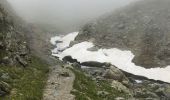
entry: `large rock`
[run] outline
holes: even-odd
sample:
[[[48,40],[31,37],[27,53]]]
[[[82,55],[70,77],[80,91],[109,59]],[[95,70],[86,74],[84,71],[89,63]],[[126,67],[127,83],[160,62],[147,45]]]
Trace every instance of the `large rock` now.
[[[89,61],[87,62],[82,62],[81,65],[83,66],[94,67],[98,67],[103,68],[101,67],[106,68],[107,68],[111,66],[111,64],[109,63],[102,63],[94,61]]]
[[[117,68],[115,66],[111,66],[110,69],[106,69],[106,70],[103,75],[104,78],[108,79],[112,79],[117,80],[121,82],[125,79],[126,79],[125,75]]]
[[[74,63],[77,62],[77,63],[79,62],[75,59],[74,59],[70,56],[65,56],[62,60],[66,62]]]

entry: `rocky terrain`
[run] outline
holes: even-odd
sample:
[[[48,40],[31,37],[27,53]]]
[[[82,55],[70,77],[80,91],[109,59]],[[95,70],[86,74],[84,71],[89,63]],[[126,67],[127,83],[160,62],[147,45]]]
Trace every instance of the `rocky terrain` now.
[[[92,61],[88,62],[80,63],[70,57],[66,57],[63,59],[65,63],[66,62],[71,63],[71,65],[69,63],[69,66],[72,66],[72,69],[71,69],[74,73],[76,78],[75,79],[73,87],[75,87],[74,88],[71,93],[72,93],[76,96],[76,100],[80,100],[80,98],[85,98],[85,100],[90,100],[88,99],[95,100],[113,100],[114,97],[114,100],[169,100],[170,98],[170,87],[169,83],[162,82],[160,81],[150,80],[144,77],[140,76],[136,76],[129,73],[123,71],[112,65],[108,63],[90,62]],[[97,95],[94,97],[92,96]],[[67,66],[68,66],[68,65],[64,65]],[[92,86],[90,85],[93,84]],[[83,90],[85,89],[86,91]],[[87,95],[82,95],[85,94]]]
[[[132,74],[125,72],[108,63],[102,63],[91,61],[81,63],[69,56],[67,56],[60,62],[58,58],[50,57],[52,47],[49,42],[49,37],[52,35],[44,33],[38,26],[29,24],[25,22],[19,17],[16,14],[5,0],[1,0],[0,3],[0,100],[67,100],[142,100],[170,100],[170,85],[167,83],[159,81],[150,80],[144,77],[132,75]],[[133,61],[137,64],[147,68],[156,67],[164,67],[169,65],[169,40],[170,38],[168,33],[170,28],[168,21],[170,16],[168,14],[170,11],[168,10],[170,2],[167,0],[149,0],[145,1],[141,1],[123,9],[117,11],[107,16],[104,16],[93,22],[83,27],[80,31],[80,33],[76,39],[70,46],[76,43],[87,40],[95,43],[96,47],[88,49],[93,52],[99,48],[114,48],[114,47],[122,49],[131,50],[136,55]],[[51,65],[50,69],[47,68]]]
[[[86,25],[81,29],[80,34],[76,39],[78,41],[91,41],[96,44],[97,47],[102,48],[118,48],[124,50],[128,50],[132,51],[135,55],[135,57],[132,61],[137,65],[139,65],[147,68],[158,67],[165,67],[170,64],[170,55],[170,48],[169,44],[170,38],[170,33],[169,35],[170,27],[169,19],[170,7],[169,8],[170,1],[168,0],[141,0],[122,9],[118,10],[111,14],[107,16],[103,16],[97,20]]]
[[[45,61],[41,59],[36,55],[35,54],[32,48],[32,44],[30,44],[31,33],[35,33],[37,31],[32,30],[30,25],[25,22],[18,16],[16,14],[6,0],[1,0],[0,3],[0,99],[5,100],[35,100],[40,100],[42,97],[42,92],[45,84],[44,80],[45,81],[47,77],[48,68],[48,64]],[[34,91],[38,91],[35,94]]]
[[[28,46],[27,48],[27,43],[26,39],[27,41],[25,34],[21,33],[22,32],[18,30],[17,27],[15,27],[13,22],[8,19],[8,13],[6,13],[6,12],[2,6],[1,4],[1,10],[0,15],[1,13],[0,19],[1,25],[0,34],[1,42],[0,40],[1,54],[1,64],[16,65],[18,63],[19,63],[23,66],[25,67],[27,66],[27,62],[25,62],[29,60],[28,54],[29,52]]]
[[[137,65],[147,68],[165,67],[169,65],[170,56],[169,55],[169,42],[170,36],[169,32],[170,27],[169,20],[169,8],[170,0],[142,0],[137,2],[115,12],[107,16],[103,16],[96,20],[92,22],[85,25],[80,31],[79,35],[77,36],[75,41],[71,43],[71,46],[77,43],[87,41],[95,43],[95,47],[91,48],[90,47],[90,51],[95,51],[101,48],[118,48],[124,50],[130,50],[135,56],[133,62]],[[77,62],[76,66],[82,66],[80,70],[84,72],[88,76],[92,78],[92,80],[101,85],[102,81],[105,80],[111,84],[112,88],[119,90],[115,93],[119,93],[121,90],[122,95],[117,97],[112,95],[115,99],[144,100],[170,100],[170,90],[169,92],[170,84],[159,81],[149,80],[146,77],[136,76],[118,69],[116,66],[111,66],[109,67],[102,64],[104,63],[94,62],[89,62],[81,63]],[[109,92],[106,90],[101,92],[106,100],[110,100]],[[63,59],[72,63],[78,60],[67,57]],[[83,91],[79,91],[80,93]]]

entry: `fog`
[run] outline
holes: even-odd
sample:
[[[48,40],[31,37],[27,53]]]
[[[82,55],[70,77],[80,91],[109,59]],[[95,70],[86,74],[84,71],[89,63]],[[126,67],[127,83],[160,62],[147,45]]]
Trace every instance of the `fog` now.
[[[48,27],[52,26],[59,30],[63,32],[72,31],[76,30],[82,25],[90,20],[91,20],[106,13],[110,12],[116,9],[126,5],[137,0],[8,0],[16,12],[25,20],[31,23],[39,24],[43,26],[48,26]]]

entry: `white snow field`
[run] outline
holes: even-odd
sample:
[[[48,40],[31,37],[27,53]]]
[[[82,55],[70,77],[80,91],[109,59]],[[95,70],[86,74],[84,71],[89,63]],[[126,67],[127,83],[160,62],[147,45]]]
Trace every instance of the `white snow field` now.
[[[130,51],[123,51],[116,48],[108,49],[100,49],[97,51],[88,51],[87,49],[92,47],[94,46],[93,43],[87,41],[76,44],[69,48],[69,45],[71,41],[73,41],[78,34],[78,32],[73,32],[75,33],[71,33],[63,37],[55,37],[51,38],[51,43],[56,45],[58,47],[53,50],[52,51],[52,55],[55,56],[59,57],[61,59],[66,56],[72,56],[73,59],[77,59],[80,62],[92,61],[103,62],[108,62],[122,70],[128,72],[132,74],[146,77],[150,79],[163,81],[166,82],[170,83],[170,66],[168,66],[164,68],[155,68],[147,69],[143,67],[135,65],[132,61],[135,55]],[[57,43],[54,41],[62,41],[62,43]],[[59,51],[62,49],[64,51]]]

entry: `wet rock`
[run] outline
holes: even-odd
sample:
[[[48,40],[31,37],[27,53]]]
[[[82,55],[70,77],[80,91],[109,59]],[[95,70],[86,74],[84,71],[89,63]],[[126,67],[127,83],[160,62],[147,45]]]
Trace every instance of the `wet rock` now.
[[[65,56],[62,60],[66,62],[74,63],[75,62],[79,62],[75,59],[74,59],[70,56]]]
[[[89,62],[85,62],[81,63],[82,66],[95,67],[100,67],[100,68],[106,65],[104,64],[106,63],[102,63],[93,61],[87,61]]]
[[[59,40],[58,40],[54,42],[56,43],[54,44],[63,43],[63,41]]]

